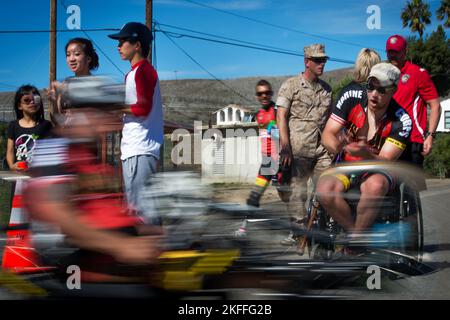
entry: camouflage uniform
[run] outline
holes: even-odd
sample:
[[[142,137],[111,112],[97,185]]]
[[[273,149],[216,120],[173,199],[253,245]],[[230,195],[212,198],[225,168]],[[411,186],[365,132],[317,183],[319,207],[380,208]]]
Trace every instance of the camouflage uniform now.
[[[332,89],[327,83],[319,79],[318,82],[311,82],[305,79],[303,73],[296,77],[290,78],[283,83],[278,93],[277,106],[287,108],[289,112],[288,121],[289,134],[293,157],[292,174],[292,185],[293,191],[288,208],[291,218],[300,219],[306,215],[307,187],[308,179],[314,174],[320,173],[331,165],[331,157],[321,144],[321,133],[324,128],[331,110],[332,98]]]

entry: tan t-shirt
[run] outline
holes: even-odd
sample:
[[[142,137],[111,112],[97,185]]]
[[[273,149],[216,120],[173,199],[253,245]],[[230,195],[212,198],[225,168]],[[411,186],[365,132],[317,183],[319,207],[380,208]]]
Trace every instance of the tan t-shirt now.
[[[316,158],[323,155],[326,151],[320,143],[321,135],[330,114],[332,105],[332,89],[327,83],[319,79],[319,82],[311,82],[305,79],[303,73],[297,76],[290,78],[283,83],[279,91],[276,104],[280,107],[287,108],[289,112],[288,121],[290,140],[293,156],[297,157]]]

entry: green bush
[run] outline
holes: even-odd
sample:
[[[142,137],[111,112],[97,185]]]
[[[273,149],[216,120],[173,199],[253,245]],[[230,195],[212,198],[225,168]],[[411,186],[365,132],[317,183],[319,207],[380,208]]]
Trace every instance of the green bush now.
[[[11,190],[12,184],[11,182],[7,182],[3,180],[0,180],[0,226],[7,226],[8,224],[10,214],[11,206]]]
[[[409,60],[427,70],[431,76],[435,84],[440,96],[445,96],[450,93],[450,85],[449,81],[450,73],[450,39],[448,39],[444,29],[440,25],[437,29],[433,32],[424,40],[413,37],[408,39],[408,60]]]
[[[350,76],[345,76],[341,81],[337,83],[332,86],[332,97],[333,105],[337,104],[336,103],[336,100],[344,87],[345,87],[352,81],[352,77]]]
[[[430,174],[443,178],[450,177],[450,133],[439,133],[436,138],[433,145],[433,149],[431,154],[425,158],[424,167],[425,171]]]

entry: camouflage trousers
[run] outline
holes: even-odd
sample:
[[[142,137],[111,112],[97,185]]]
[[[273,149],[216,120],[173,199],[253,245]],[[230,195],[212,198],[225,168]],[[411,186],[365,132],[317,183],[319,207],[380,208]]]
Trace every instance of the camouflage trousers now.
[[[292,179],[291,184],[292,194],[287,207],[289,215],[292,220],[299,220],[306,216],[308,199],[312,187],[312,183],[311,179],[317,179],[320,174],[331,166],[331,158],[327,153],[317,158],[310,158],[294,157],[292,167]]]

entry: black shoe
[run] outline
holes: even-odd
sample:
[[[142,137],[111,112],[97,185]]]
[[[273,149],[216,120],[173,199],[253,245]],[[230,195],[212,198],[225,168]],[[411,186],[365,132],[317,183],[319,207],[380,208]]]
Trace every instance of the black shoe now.
[[[300,219],[291,220],[291,226],[294,233],[298,235],[302,235],[306,233],[307,231],[307,217]]]
[[[246,202],[248,206],[258,207],[258,209],[260,205],[258,200],[252,198],[248,198]]]

